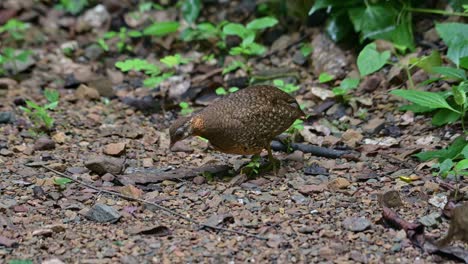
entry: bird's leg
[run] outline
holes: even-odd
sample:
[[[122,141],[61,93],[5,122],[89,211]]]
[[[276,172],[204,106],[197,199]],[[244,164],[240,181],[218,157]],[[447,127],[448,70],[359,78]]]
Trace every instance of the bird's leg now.
[[[276,176],[280,166],[280,160],[279,160],[275,158],[274,157],[272,153],[271,147],[269,144],[266,148],[268,152],[269,163],[268,166],[269,169],[272,168]]]

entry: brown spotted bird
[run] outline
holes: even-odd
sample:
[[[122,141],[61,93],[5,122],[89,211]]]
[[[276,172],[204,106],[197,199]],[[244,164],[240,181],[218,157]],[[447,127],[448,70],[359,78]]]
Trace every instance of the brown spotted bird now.
[[[217,150],[225,153],[245,155],[260,154],[262,150],[267,149],[271,164],[275,167],[270,145],[272,140],[292,125],[295,120],[305,116],[296,100],[288,94],[275,87],[266,85],[248,87],[228,95],[189,117],[181,117],[170,126],[170,135],[171,147],[176,142],[191,136],[199,136],[208,139],[211,145]]]

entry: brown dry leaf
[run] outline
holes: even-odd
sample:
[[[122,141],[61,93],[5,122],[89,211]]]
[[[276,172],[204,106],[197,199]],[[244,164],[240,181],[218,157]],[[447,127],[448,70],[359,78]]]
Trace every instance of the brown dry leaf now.
[[[127,185],[125,186],[120,188],[120,193],[124,195],[130,196],[130,197],[138,199],[141,198],[144,192],[140,189],[132,185]]]

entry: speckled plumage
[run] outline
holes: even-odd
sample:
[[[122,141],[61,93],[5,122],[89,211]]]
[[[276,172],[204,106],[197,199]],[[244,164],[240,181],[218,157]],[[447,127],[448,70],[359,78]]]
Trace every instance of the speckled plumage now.
[[[192,135],[200,136],[208,139],[215,149],[226,153],[237,154],[258,154],[264,149],[268,149],[271,142],[275,137],[287,129],[298,118],[304,115],[295,99],[286,93],[275,87],[263,85],[249,87],[241,90],[217,101],[190,117],[177,120],[170,128],[171,139],[171,143]],[[175,138],[176,131],[185,124],[190,132],[181,138]]]

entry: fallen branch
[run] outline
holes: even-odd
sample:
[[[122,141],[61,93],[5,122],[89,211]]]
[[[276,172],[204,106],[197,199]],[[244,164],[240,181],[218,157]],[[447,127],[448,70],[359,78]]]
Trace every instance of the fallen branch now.
[[[309,153],[315,156],[321,157],[332,158],[345,158],[353,160],[359,159],[359,157],[351,151],[339,150],[315,146],[309,144],[297,143],[291,143],[290,146],[292,150],[299,150],[305,153]],[[275,140],[271,144],[271,148],[276,151],[280,151],[287,152],[288,146],[279,141]]]
[[[194,224],[202,227],[209,228],[219,231],[237,234],[262,240],[267,240],[267,238],[257,235],[245,232],[214,226],[207,224],[198,222],[198,221],[183,215],[166,207],[160,205],[156,203],[147,201],[142,199],[136,198],[122,194],[117,192],[101,189],[85,182],[75,179],[74,178],[49,167],[44,165],[40,166],[60,176],[68,179],[74,182],[86,187],[97,191],[100,193],[104,193],[116,196],[127,200],[134,201],[153,206],[160,210],[187,221]]]

